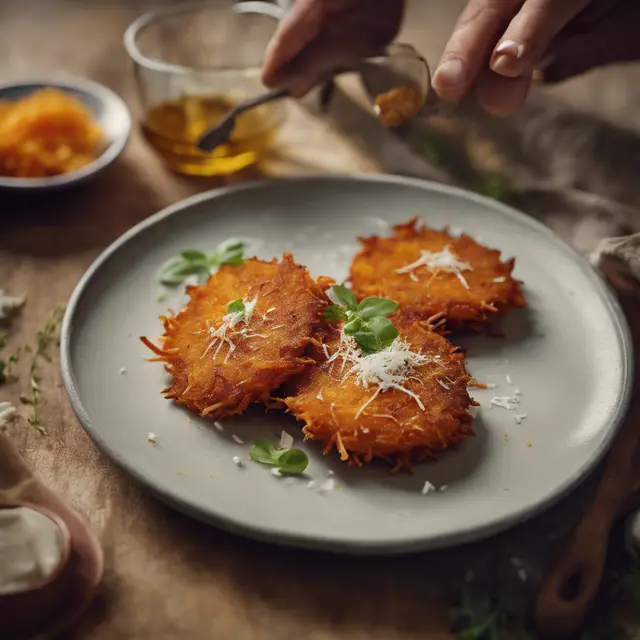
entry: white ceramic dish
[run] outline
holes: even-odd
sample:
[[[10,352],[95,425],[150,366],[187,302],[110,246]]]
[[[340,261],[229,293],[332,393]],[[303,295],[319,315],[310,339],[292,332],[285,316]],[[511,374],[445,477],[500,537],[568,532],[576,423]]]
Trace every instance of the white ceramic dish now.
[[[460,543],[490,535],[529,518],[555,502],[584,477],[603,456],[626,411],[632,376],[631,346],[625,320],[609,288],[590,265],[541,224],[503,205],[456,189],[405,178],[324,176],[254,183],[211,192],[177,204],[135,227],[105,251],[82,279],[71,300],[63,326],[62,351],[64,381],[79,420],[101,450],[164,501],[200,519],[242,534],[285,544],[353,553],[399,553]],[[482,404],[476,422],[477,436],[437,462],[417,466],[413,475],[391,476],[384,465],[350,470],[333,455],[323,457],[318,443],[302,443],[298,424],[289,416],[257,410],[224,423],[224,434],[168,402],[159,394],[166,381],[161,365],[144,360],[148,355],[138,336],[160,336],[158,316],[183,298],[158,303],[156,274],[163,261],[185,248],[210,250],[229,237],[259,238],[257,256],[269,259],[287,249],[314,273],[344,278],[356,249],[356,236],[388,233],[388,224],[403,222],[418,213],[436,228],[449,224],[517,259],[515,275],[524,281],[530,309],[511,314],[506,321],[506,340],[476,336],[467,340],[470,373],[498,387],[472,393]],[[269,469],[248,461],[238,468],[232,457],[246,457],[251,442],[258,437],[276,437],[284,427],[311,458],[307,477],[287,480],[271,476]],[[522,392],[518,412],[528,414],[517,425],[514,412],[490,405],[491,396],[512,396],[516,387]],[[318,492],[308,481],[323,484],[333,471],[336,490]],[[422,495],[425,482],[448,489]],[[147,441],[149,431],[159,435],[155,447]]]
[[[0,100],[12,101],[25,97],[38,90],[45,88],[55,88],[71,95],[81,101],[91,112],[104,133],[105,140],[101,154],[91,163],[75,171],[57,176],[38,178],[16,178],[0,176],[0,189],[25,190],[29,191],[53,189],[75,185],[95,176],[115,161],[125,148],[129,138],[132,125],[130,112],[122,99],[111,90],[99,84],[75,78],[74,79],[56,80],[41,79],[12,84],[0,85]]]

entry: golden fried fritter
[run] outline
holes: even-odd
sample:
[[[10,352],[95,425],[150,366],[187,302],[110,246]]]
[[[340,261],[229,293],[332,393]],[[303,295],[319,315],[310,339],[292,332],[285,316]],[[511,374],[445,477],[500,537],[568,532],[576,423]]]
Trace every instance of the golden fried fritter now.
[[[297,265],[289,254],[284,254],[282,261],[247,260],[240,266],[224,266],[203,285],[186,289],[191,299],[177,316],[161,317],[165,330],[161,347],[156,347],[146,337],[141,340],[156,353],[156,360],[165,362],[165,368],[174,380],[163,393],[166,397],[197,412],[202,416],[216,419],[243,412],[250,403],[268,399],[272,391],[293,375],[300,373],[309,362],[303,353],[321,319],[322,310],[327,303],[327,298],[304,267]],[[244,312],[233,312],[234,306],[227,308],[232,301],[243,301]]]
[[[396,226],[394,235],[387,238],[372,237],[360,240],[364,246],[352,262],[350,277],[353,291],[359,300],[368,296],[382,296],[398,302],[403,313],[426,319],[442,315],[452,327],[485,321],[493,314],[505,312],[512,308],[527,305],[521,290],[521,283],[512,278],[514,260],[501,261],[499,251],[484,247],[465,235],[454,237],[443,231],[432,230],[413,219],[406,224]]]
[[[336,445],[343,461],[358,465],[376,458],[383,458],[396,463],[396,468],[410,467],[410,461],[432,458],[473,434],[469,407],[475,404],[468,394],[467,385],[471,379],[466,372],[464,358],[447,339],[436,333],[426,323],[406,321],[400,317],[396,323],[400,336],[388,350],[363,358],[353,340],[331,326],[320,329],[309,349],[310,355],[319,365],[308,368],[291,383],[290,394],[284,401],[290,412],[306,424],[303,431],[307,438],[324,441],[326,454]]]

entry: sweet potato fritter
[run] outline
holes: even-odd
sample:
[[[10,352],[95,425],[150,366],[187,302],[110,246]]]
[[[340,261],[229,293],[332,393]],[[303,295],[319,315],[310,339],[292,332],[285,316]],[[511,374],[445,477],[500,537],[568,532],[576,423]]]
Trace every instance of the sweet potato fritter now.
[[[370,296],[382,296],[398,302],[403,312],[425,319],[437,316],[443,316],[450,325],[458,328],[462,325],[486,321],[493,315],[527,305],[521,290],[521,283],[512,278],[514,260],[501,261],[499,251],[484,247],[465,235],[454,237],[443,231],[432,230],[413,219],[406,224],[396,226],[394,235],[387,238],[372,237],[361,240],[363,248],[352,262],[350,277],[354,293],[360,299]]]
[[[146,338],[141,339],[157,356],[154,360],[165,362],[165,368],[174,380],[162,394],[207,418],[217,419],[243,412],[250,403],[268,400],[272,391],[293,375],[300,373],[310,361],[303,353],[321,319],[322,311],[328,300],[304,267],[297,265],[289,254],[284,254],[282,261],[265,262],[254,258],[239,266],[224,266],[203,285],[187,288],[191,301],[175,316],[161,317],[165,330],[161,347],[156,347]],[[245,318],[229,313],[226,305],[237,300],[245,301]]]
[[[290,395],[284,400],[291,413],[305,423],[303,431],[307,438],[324,441],[326,454],[335,446],[340,453],[342,460],[358,466],[375,458],[382,458],[395,463],[397,469],[410,466],[410,461],[433,458],[473,434],[469,407],[475,404],[468,394],[467,385],[471,379],[466,371],[464,358],[447,339],[433,331],[426,323],[405,321],[401,317],[396,324],[401,336],[388,351],[362,359],[358,348],[334,327],[320,329],[310,347],[310,355],[319,364],[305,370],[300,377],[291,382]],[[395,382],[396,386],[381,390],[377,380],[366,375],[383,367],[386,358],[386,370],[382,377],[388,382]],[[402,355],[409,348],[414,357],[406,358]]]

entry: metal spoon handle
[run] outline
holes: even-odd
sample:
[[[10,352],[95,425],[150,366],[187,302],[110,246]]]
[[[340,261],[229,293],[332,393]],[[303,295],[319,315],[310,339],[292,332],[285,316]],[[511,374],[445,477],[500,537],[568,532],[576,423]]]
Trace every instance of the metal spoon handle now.
[[[289,97],[291,93],[286,89],[275,89],[260,95],[259,95],[254,98],[246,100],[236,105],[229,115],[235,117],[239,115],[243,112],[251,109],[266,103]]]
[[[235,128],[236,119],[240,114],[263,104],[285,98],[289,96],[290,92],[285,89],[275,89],[242,102],[238,104],[219,122],[206,130],[197,142],[198,148],[203,151],[210,152],[220,145],[225,143]]]

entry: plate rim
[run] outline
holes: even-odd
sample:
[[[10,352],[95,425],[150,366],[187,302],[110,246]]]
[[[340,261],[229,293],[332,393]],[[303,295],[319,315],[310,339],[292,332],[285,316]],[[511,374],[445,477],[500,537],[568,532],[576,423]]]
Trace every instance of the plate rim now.
[[[281,546],[358,555],[384,556],[405,554],[456,546],[487,538],[519,525],[548,510],[573,491],[597,466],[603,459],[625,419],[631,401],[635,372],[633,341],[626,317],[614,290],[599,271],[583,256],[550,228],[528,214],[487,197],[458,187],[418,178],[383,174],[343,174],[321,173],[315,174],[265,179],[221,187],[203,192],[174,203],[136,224],[115,240],[98,255],[77,283],[67,305],[61,329],[61,366],[62,380],[74,412],[80,424],[101,453],[162,502],[193,518],[231,533]],[[108,445],[92,427],[90,417],[80,397],[71,360],[71,345],[73,338],[75,312],[82,297],[103,264],[121,248],[149,228],[187,208],[234,193],[267,188],[290,183],[331,183],[335,181],[353,183],[374,182],[411,187],[457,197],[486,206],[543,234],[562,251],[571,256],[590,281],[611,318],[623,361],[622,382],[616,401],[616,408],[607,422],[605,436],[597,448],[586,461],[551,492],[531,505],[520,507],[510,513],[450,535],[416,536],[394,541],[362,541],[292,533],[271,526],[267,527],[243,524],[215,509],[201,509],[180,498],[173,491],[158,486],[142,471],[125,461],[119,451]]]

